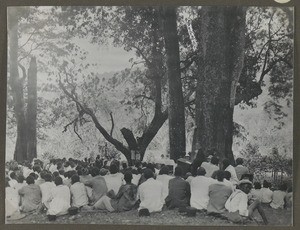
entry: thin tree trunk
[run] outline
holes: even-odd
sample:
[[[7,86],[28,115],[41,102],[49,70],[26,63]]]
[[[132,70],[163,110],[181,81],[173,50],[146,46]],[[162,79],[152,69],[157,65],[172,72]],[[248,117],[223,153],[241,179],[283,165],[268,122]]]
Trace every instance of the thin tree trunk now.
[[[179,43],[178,40],[176,18],[176,8],[174,7],[168,6],[163,8],[163,27],[165,44],[167,60],[167,71],[169,87],[169,128],[170,150],[170,158],[176,160],[181,157],[185,155],[186,148],[185,135],[185,123],[184,104],[180,71]]]
[[[28,72],[28,94],[27,115],[27,156],[29,161],[30,161],[34,160],[32,159],[37,157],[37,147],[36,145],[37,141],[36,130],[37,108],[37,69],[36,58],[32,57],[31,60]]]
[[[9,51],[9,81],[13,97],[14,109],[17,125],[17,133],[16,144],[14,154],[14,160],[21,162],[27,159],[27,135],[26,130],[25,109],[24,105],[23,84],[23,79],[19,78],[18,65],[18,13],[16,8],[12,7],[8,9],[8,19]]]
[[[199,72],[196,93],[196,128],[193,139],[194,149],[202,148],[206,156],[211,152],[216,152],[220,159],[229,158],[233,163],[234,159],[232,150],[233,128],[233,117],[236,88],[243,65],[245,37],[245,9],[241,7],[202,7],[203,13],[201,24],[201,32],[198,38],[200,49],[200,57],[197,64]]]

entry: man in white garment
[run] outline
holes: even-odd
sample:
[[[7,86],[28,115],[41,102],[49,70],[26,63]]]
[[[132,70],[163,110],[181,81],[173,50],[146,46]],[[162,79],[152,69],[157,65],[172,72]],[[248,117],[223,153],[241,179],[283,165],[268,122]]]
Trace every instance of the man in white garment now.
[[[153,171],[149,169],[145,169],[144,174],[146,181],[141,184],[138,189],[138,192],[137,197],[141,202],[139,206],[139,210],[144,209],[148,209],[149,212],[160,212],[162,209],[164,203],[163,196],[163,186],[161,182],[154,179],[154,175]]]
[[[168,196],[169,190],[169,180],[175,177],[168,175],[169,171],[169,167],[167,166],[163,166],[159,172],[159,175],[157,175],[156,180],[160,181],[163,185],[163,200],[166,200],[164,199]]]
[[[123,183],[124,174],[117,172],[119,171],[117,165],[115,164],[111,164],[109,170],[110,170],[110,174],[104,176],[105,181],[107,186],[108,191],[113,190],[115,195],[118,193],[119,189]]]
[[[45,182],[39,185],[41,190],[42,196],[42,204],[47,210],[49,207],[49,200],[51,196],[51,191],[56,187],[54,183],[53,181],[52,183],[52,176],[51,174],[47,174],[44,176]]]
[[[218,167],[219,161],[220,160],[216,157],[215,156],[211,157],[211,158],[210,162],[204,162],[201,164],[201,168],[202,166],[206,171],[206,172],[205,176],[208,177],[212,177],[212,175],[215,171],[219,170],[219,165]]]
[[[230,172],[231,174],[231,176],[230,181],[234,184],[232,185],[237,185],[239,181],[238,177],[237,177],[235,169],[231,164],[229,159],[226,158],[222,161],[223,165],[223,170],[226,171]]]
[[[213,179],[205,176],[206,172],[204,168],[200,166],[197,170],[197,176],[191,180],[191,196],[190,203],[191,207],[195,208],[199,210],[206,210],[209,200],[209,186],[217,182]]]

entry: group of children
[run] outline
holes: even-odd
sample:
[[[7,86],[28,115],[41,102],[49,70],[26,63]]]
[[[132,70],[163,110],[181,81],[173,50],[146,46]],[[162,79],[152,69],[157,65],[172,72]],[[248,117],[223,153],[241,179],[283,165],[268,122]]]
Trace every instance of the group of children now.
[[[57,216],[66,214],[72,210],[80,211],[105,210],[112,212],[122,212],[138,208],[139,216],[146,216],[153,212],[160,212],[165,208],[172,209],[177,208],[183,212],[198,210],[206,212],[208,215],[223,216],[234,222],[239,222],[252,217],[254,211],[258,210],[265,224],[269,224],[264,212],[261,203],[268,203],[273,208],[287,208],[292,206],[292,191],[288,190],[286,185],[282,185],[280,189],[273,192],[269,188],[269,183],[264,181],[262,189],[257,181],[252,189],[252,179],[247,168],[241,164],[244,162],[240,158],[236,160],[237,167],[233,167],[228,159],[224,159],[219,166],[219,161],[217,157],[212,157],[205,161],[193,163],[190,172],[185,174],[182,167],[177,166],[173,174],[168,166],[164,165],[157,167],[153,164],[137,162],[134,166],[128,167],[126,163],[114,161],[109,164],[98,156],[94,163],[87,159],[81,161],[73,159],[52,159],[46,166],[40,161],[30,164],[24,164],[7,171],[6,184],[6,197],[5,201],[7,218],[16,218],[34,211],[45,212],[50,220],[55,220]]]

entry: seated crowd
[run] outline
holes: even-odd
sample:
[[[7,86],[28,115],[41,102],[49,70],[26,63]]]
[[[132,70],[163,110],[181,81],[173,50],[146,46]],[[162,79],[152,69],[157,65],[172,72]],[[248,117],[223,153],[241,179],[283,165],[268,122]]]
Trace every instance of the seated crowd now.
[[[224,159],[219,166],[219,160],[215,155],[207,159],[193,163],[189,172],[184,173],[183,168],[179,166],[175,167],[174,172],[167,165],[156,165],[143,162],[137,162],[130,168],[125,162],[120,165],[120,161],[112,161],[109,166],[99,155],[93,163],[87,157],[82,161],[71,159],[51,159],[49,163],[45,165],[39,159],[31,164],[25,163],[7,171],[6,180],[6,216],[9,218],[16,214],[29,213],[36,211],[47,213],[49,220],[55,220],[57,216],[67,214],[71,209],[79,211],[104,210],[111,212],[120,212],[138,209],[140,216],[146,216],[154,212],[159,212],[165,209],[177,209],[182,211],[197,210],[204,212],[208,215],[223,216],[234,222],[241,222],[247,218],[251,219],[254,211],[258,211],[266,225],[268,221],[261,204],[267,204],[274,209],[283,208],[292,208],[292,190],[283,183],[278,190],[272,191],[270,183],[264,180],[262,188],[260,182],[255,182],[253,187],[253,175],[249,174],[248,168],[244,166],[241,157],[236,160],[237,167],[231,166],[229,159]]]

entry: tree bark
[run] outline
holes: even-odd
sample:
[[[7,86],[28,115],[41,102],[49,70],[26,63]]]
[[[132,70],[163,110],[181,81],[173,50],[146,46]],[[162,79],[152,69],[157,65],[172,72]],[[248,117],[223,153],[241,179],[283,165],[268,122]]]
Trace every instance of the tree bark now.
[[[31,60],[28,72],[28,94],[27,115],[27,157],[29,161],[30,161],[34,160],[32,159],[37,157],[37,148],[36,144],[37,144],[36,130],[37,108],[37,69],[36,58],[32,57]]]
[[[24,102],[23,87],[23,79],[19,78],[18,65],[18,12],[16,8],[12,7],[8,9],[8,19],[9,51],[9,81],[12,92],[13,97],[14,109],[17,125],[17,133],[16,144],[14,154],[14,160],[21,162],[27,159],[27,140],[25,112]]]
[[[203,15],[201,23],[201,32],[198,38],[200,49],[200,57],[197,63],[199,72],[196,93],[196,128],[193,141],[195,150],[201,148],[207,156],[211,152],[216,152],[220,159],[229,158],[233,163],[234,159],[232,150],[233,128],[233,114],[234,110],[236,87],[243,67],[245,36],[245,9],[241,7],[202,7]]]
[[[176,15],[176,7],[166,6],[168,7],[163,7],[163,26],[165,46],[166,50],[167,62],[167,71],[169,87],[169,128],[170,150],[170,158],[176,160],[181,157],[185,155],[186,146],[185,139],[185,124],[184,103],[181,80],[180,71],[179,45],[177,32]]]

